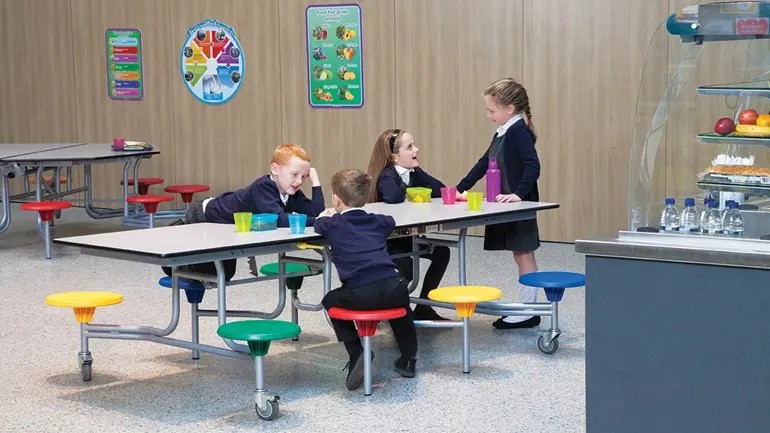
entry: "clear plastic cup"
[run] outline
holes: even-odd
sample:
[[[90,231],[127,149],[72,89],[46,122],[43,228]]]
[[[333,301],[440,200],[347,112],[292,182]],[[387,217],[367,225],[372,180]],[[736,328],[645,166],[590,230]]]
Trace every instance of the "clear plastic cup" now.
[[[290,229],[291,234],[304,234],[307,221],[307,214],[291,214],[288,216]]]

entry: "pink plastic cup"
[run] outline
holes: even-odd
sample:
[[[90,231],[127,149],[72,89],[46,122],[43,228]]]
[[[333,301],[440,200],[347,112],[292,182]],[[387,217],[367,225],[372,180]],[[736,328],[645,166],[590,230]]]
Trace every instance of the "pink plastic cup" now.
[[[448,205],[455,204],[456,200],[457,191],[455,187],[441,187],[441,193],[443,204]]]
[[[117,150],[121,150],[124,149],[125,143],[125,139],[122,137],[117,137],[113,139],[113,148]]]

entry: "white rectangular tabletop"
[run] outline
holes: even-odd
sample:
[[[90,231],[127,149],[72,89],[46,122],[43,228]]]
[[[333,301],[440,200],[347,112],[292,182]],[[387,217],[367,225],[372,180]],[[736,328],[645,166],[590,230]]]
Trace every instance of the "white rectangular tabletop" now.
[[[453,205],[444,205],[440,199],[434,199],[429,203],[414,203],[406,202],[395,204],[389,204],[381,202],[366,204],[365,209],[370,212],[393,216],[397,228],[411,227],[423,225],[441,224],[445,226],[449,223],[498,215],[508,215],[514,213],[532,212],[547,209],[556,208],[560,205],[555,203],[535,202],[501,203],[493,203],[483,202],[481,211],[469,211],[466,202],[458,202]]]
[[[52,150],[84,145],[84,143],[0,143],[0,160],[5,160],[8,158]]]
[[[200,223],[199,224],[181,225],[62,238],[56,239],[56,243],[79,247],[87,254],[158,263],[170,263],[167,259],[198,256],[200,260],[188,260],[191,264],[203,260],[200,256],[206,255],[207,260],[242,257],[261,249],[265,253],[291,250],[296,242],[322,239],[310,226],[303,235],[292,235],[288,228],[260,232],[236,233],[233,224]],[[440,199],[434,199],[432,203],[417,204],[413,203],[390,204],[376,203],[366,205],[365,210],[393,216],[396,222],[396,229],[436,225],[435,231],[523,219],[532,219],[536,211],[559,207],[556,203],[523,202],[517,203],[483,203],[481,211],[469,211],[466,202],[448,206],[442,204]]]
[[[107,143],[88,143],[74,146],[59,148],[11,157],[6,158],[5,161],[10,162],[18,162],[43,163],[48,162],[93,161],[107,159],[115,159],[158,154],[161,152],[157,149],[137,151],[116,151],[112,149],[111,144]]]

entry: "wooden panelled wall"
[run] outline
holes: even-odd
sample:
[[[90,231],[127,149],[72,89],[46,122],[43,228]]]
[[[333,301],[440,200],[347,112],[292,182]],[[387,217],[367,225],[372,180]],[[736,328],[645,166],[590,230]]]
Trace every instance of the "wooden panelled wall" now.
[[[366,105],[360,110],[312,110],[307,104],[304,15],[306,5],[334,2],[289,0],[23,0],[0,0],[0,36],[5,43],[5,72],[0,84],[0,142],[71,141],[109,142],[114,135],[156,143],[163,153],[142,166],[143,174],[163,176],[167,183],[207,183],[215,193],[243,186],[266,171],[271,151],[279,143],[296,142],[308,148],[326,186],[331,175],[339,168],[366,167],[374,140],[382,130],[396,126],[415,134],[424,167],[450,185],[458,181],[484,151],[495,128],[486,118],[481,92],[488,83],[505,75],[519,79],[529,91],[543,169],[540,184],[542,200],[561,202],[561,208],[540,215],[542,239],[564,241],[612,234],[626,224],[627,173],[631,127],[645,52],[652,33],[671,11],[683,5],[681,0],[362,0]],[[178,57],[187,28],[207,18],[219,19],[235,28],[249,65],[239,94],[224,106],[204,106],[187,93],[178,68]],[[145,100],[140,102],[113,102],[106,96],[104,31],[109,27],[136,27],[143,31]],[[100,183],[97,195],[119,198],[119,166],[103,166],[93,170]]]

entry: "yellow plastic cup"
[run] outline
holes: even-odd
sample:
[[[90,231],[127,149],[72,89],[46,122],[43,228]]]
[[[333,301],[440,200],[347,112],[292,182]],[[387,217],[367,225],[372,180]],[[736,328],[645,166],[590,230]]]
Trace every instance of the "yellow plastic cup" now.
[[[236,227],[236,232],[241,233],[249,232],[251,228],[252,212],[235,212],[233,216]]]
[[[472,211],[479,211],[481,210],[483,195],[481,192],[468,192],[467,197],[468,209]]]

